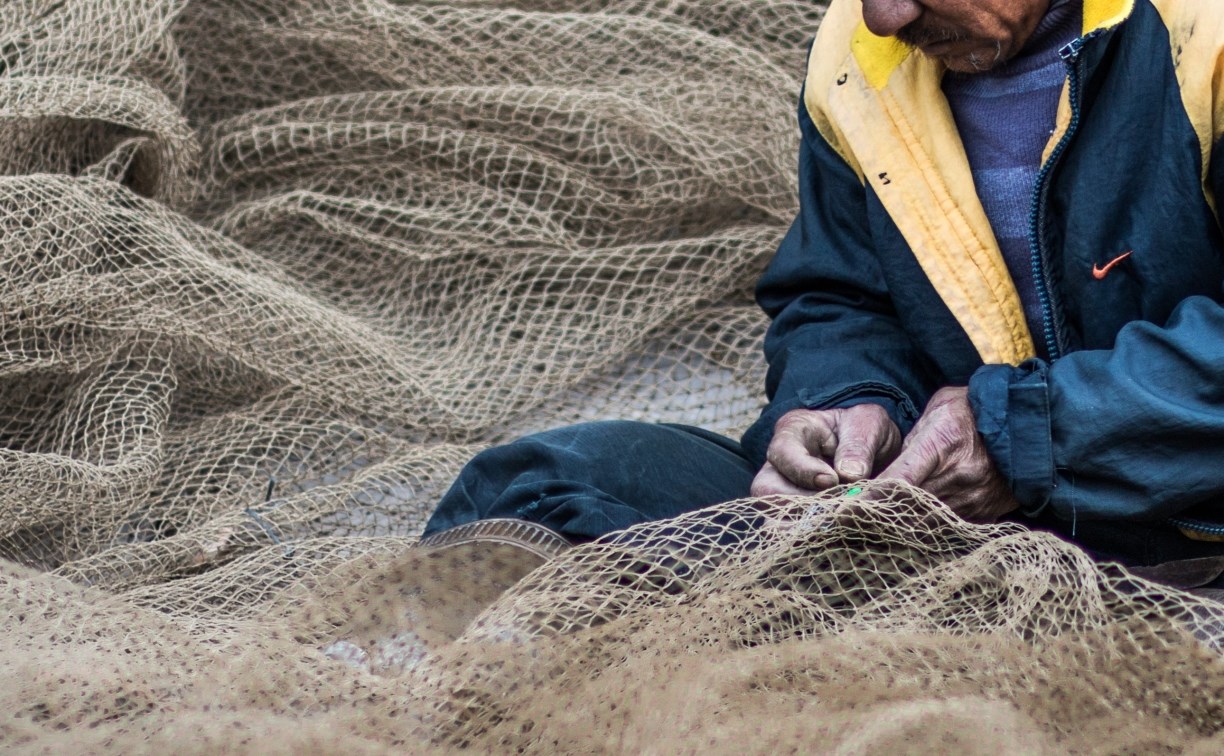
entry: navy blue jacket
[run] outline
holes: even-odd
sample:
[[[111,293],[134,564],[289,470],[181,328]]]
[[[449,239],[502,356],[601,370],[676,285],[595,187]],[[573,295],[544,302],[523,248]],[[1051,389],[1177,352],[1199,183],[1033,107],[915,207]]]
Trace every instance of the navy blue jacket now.
[[[1216,3],[1191,0],[1085,0],[1085,34],[1062,52],[1069,74],[1058,119],[1033,196],[1030,227],[1032,262],[1044,312],[1044,332],[1031,334],[980,202],[940,83],[941,65],[865,29],[859,0],[834,0],[812,51],[800,115],[800,213],[759,284],[756,297],[773,321],[765,342],[769,406],[743,439],[750,457],[762,463],[775,421],[788,410],[880,402],[906,432],[939,387],[967,384],[978,427],[994,460],[1028,515],[1051,509],[1061,518],[1175,522],[1192,539],[1224,535],[1224,241],[1216,199],[1224,189],[1224,14]],[[1052,359],[1035,359],[1034,339],[1040,339]]]

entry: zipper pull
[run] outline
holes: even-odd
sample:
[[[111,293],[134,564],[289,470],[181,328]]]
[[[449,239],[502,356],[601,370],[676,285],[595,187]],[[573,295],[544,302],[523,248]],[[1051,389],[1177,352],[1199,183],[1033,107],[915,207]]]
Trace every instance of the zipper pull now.
[[[1067,63],[1072,63],[1076,62],[1087,41],[1088,37],[1081,37],[1071,41],[1060,49],[1058,53],[1060,58]]]

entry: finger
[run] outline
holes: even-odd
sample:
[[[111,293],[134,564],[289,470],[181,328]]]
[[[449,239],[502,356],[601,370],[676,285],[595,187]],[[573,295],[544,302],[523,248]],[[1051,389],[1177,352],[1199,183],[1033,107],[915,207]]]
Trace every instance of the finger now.
[[[780,474],[772,465],[767,463],[758,473],[752,483],[750,491],[752,496],[757,497],[776,495],[785,495],[800,496],[811,495],[818,492],[803,489],[795,485]]]
[[[835,415],[828,411],[796,410],[784,415],[775,426],[775,434],[790,442],[798,442],[809,455],[830,460],[835,452],[838,441]]]
[[[842,483],[859,481],[869,476],[880,462],[889,462],[896,455],[900,442],[900,434],[892,420],[882,411],[868,405],[847,409],[839,424],[839,443],[834,456],[834,468]]]
[[[901,452],[897,459],[877,476],[880,479],[894,479],[922,488],[939,470],[941,461],[940,453],[934,444],[917,439]]]
[[[822,458],[812,456],[806,445],[788,434],[784,434],[780,437],[776,436],[767,453],[767,460],[781,476],[800,488],[818,491],[837,485],[838,477],[832,466]]]
[[[767,460],[781,475],[800,488],[819,491],[838,484],[838,477],[826,456],[831,456],[836,447],[836,436],[826,417],[814,412],[809,414],[784,416],[777,426],[773,440],[767,450]]]

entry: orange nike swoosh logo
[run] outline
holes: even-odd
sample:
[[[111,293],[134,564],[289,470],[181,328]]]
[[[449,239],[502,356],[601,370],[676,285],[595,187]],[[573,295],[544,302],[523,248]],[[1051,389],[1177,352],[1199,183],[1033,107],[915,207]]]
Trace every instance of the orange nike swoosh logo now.
[[[1133,251],[1129,251],[1109,261],[1103,268],[1094,264],[1092,272],[1093,277],[1097,280],[1103,280],[1114,268],[1133,254]]]

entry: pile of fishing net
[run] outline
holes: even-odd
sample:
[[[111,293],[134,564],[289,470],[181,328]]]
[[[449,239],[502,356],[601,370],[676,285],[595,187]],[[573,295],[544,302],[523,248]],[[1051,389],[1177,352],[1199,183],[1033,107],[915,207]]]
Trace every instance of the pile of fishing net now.
[[[0,742],[8,752],[184,751],[379,752],[454,748],[623,751],[772,750],[1102,750],[1224,747],[1224,609],[1093,563],[1070,545],[1011,526],[969,527],[917,491],[877,487],[808,500],[737,502],[575,549],[533,572],[503,552],[414,549],[415,535],[463,462],[484,447],[536,429],[600,417],[681,421],[735,436],[760,408],[762,322],[749,290],[795,212],[796,92],[822,7],[806,0],[6,0],[0,8],[0,463]]]

